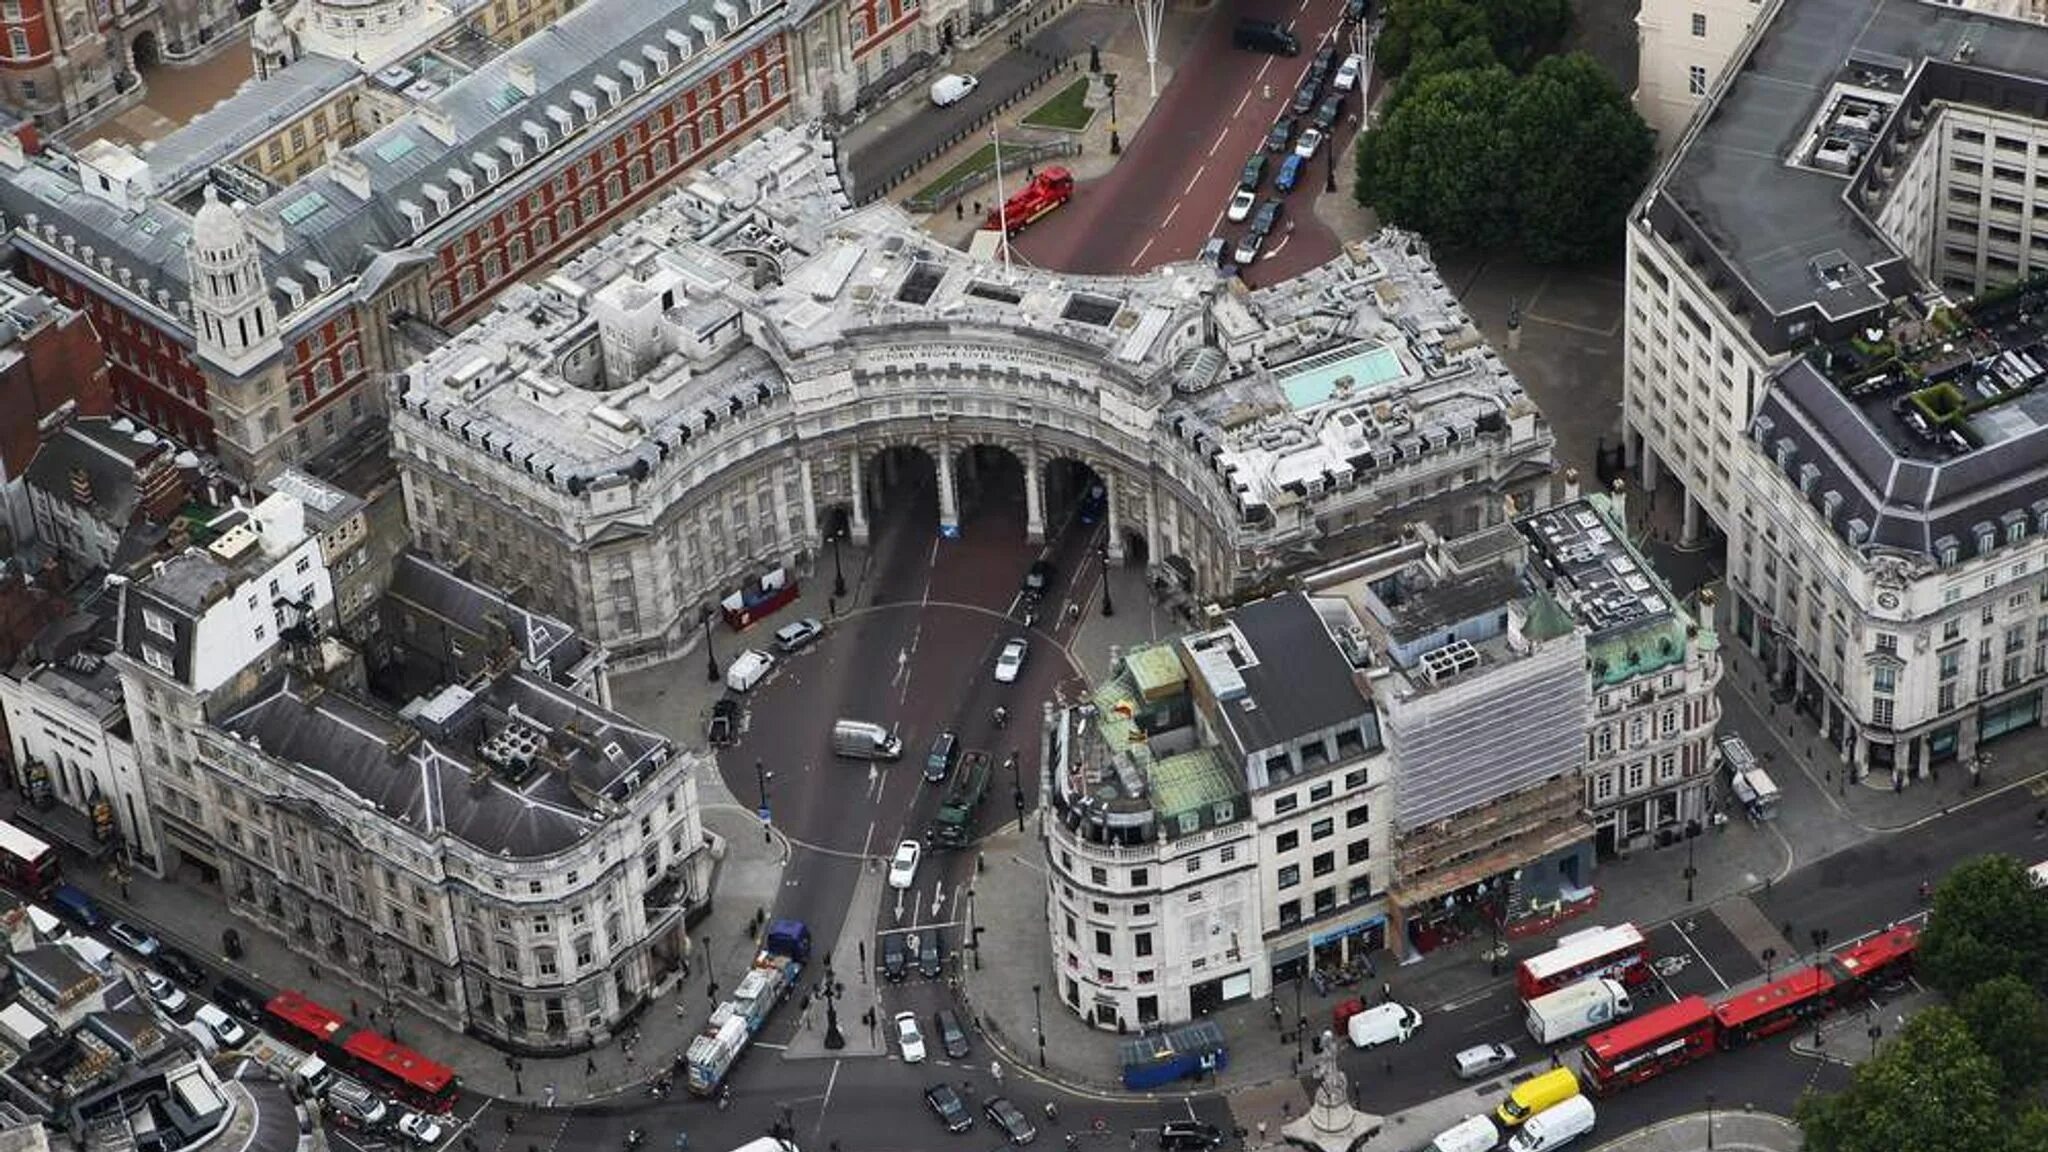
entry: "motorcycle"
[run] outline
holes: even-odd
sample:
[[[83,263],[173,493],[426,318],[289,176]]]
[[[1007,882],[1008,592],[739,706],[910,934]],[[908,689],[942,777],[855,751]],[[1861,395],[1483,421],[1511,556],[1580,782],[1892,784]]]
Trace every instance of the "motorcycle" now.
[[[645,1131],[639,1128],[634,1128],[627,1133],[624,1146],[628,1149],[634,1149],[639,1147],[645,1142]]]

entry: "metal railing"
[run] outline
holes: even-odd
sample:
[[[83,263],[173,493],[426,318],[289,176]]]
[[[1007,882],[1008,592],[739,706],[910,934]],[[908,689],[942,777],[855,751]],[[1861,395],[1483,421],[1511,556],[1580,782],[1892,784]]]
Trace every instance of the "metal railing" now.
[[[963,174],[943,186],[929,189],[904,201],[905,210],[915,213],[932,213],[954,204],[970,192],[993,180],[996,171],[992,164]],[[1011,172],[1019,172],[1028,166],[1050,159],[1074,155],[1080,151],[1080,143],[1072,138],[1019,145],[1006,145],[1003,150],[1004,167]],[[1021,177],[1015,187],[1021,188],[1023,184]]]

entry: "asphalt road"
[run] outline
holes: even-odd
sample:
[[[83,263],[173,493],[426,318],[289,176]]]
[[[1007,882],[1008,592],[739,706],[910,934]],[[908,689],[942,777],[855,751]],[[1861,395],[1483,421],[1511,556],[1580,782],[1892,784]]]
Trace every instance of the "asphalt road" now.
[[[1225,223],[1223,215],[1248,158],[1261,151],[1268,129],[1283,115],[1319,47],[1340,33],[1341,0],[1251,0],[1245,4],[1217,5],[1160,99],[1110,175],[1081,186],[1069,205],[1036,224],[1013,243],[1016,253],[1038,266],[1096,274],[1122,274],[1195,258],[1211,235],[1224,235],[1234,244],[1246,225]],[[1260,197],[1282,197],[1282,226],[1258,261],[1242,273],[1248,283],[1259,285],[1283,280],[1330,259],[1338,240],[1313,217],[1311,204],[1323,192],[1327,165],[1355,132],[1360,98],[1355,91],[1347,99],[1347,116],[1309,164],[1297,189],[1283,196],[1273,187],[1283,156],[1269,157]],[[1302,54],[1291,58],[1235,49],[1231,31],[1238,16],[1269,18],[1289,25],[1302,46]]]

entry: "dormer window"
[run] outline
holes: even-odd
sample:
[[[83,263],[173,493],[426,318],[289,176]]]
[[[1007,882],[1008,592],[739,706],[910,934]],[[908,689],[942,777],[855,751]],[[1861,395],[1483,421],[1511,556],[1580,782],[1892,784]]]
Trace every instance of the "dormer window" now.
[[[2017,513],[2012,513],[2005,518],[2006,540],[2007,544],[2019,544],[2024,540],[2027,534],[2027,521],[2024,515]]]
[[[1981,556],[1990,553],[1996,546],[1996,535],[1994,527],[1989,523],[1981,522],[1973,526],[1973,533],[1975,537],[1977,554]]]
[[[544,152],[549,146],[550,138],[546,129],[536,122],[524,119],[521,123],[521,131],[532,144],[536,152]]]
[[[1792,461],[1796,454],[1796,446],[1790,438],[1779,438],[1775,445],[1775,457],[1778,467],[1789,475]]]
[[[487,183],[496,184],[501,178],[502,170],[500,163],[497,159],[488,153],[479,152],[472,155],[472,161],[482,173]]]
[[[1953,567],[1958,563],[1960,543],[1954,536],[1946,535],[1935,541],[1935,551],[1938,564],[1942,567]]]
[[[1809,462],[1800,467],[1798,475],[1798,483],[1802,495],[1810,497],[1813,493],[1820,476],[1820,470],[1816,464]]]
[[[473,176],[465,170],[452,168],[445,173],[447,179],[455,188],[459,197],[465,201],[475,196],[476,190],[476,182]]]

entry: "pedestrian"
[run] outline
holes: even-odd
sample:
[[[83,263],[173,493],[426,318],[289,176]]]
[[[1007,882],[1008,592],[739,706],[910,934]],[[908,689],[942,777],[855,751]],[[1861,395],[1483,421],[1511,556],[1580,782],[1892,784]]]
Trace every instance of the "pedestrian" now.
[[[361,1011],[358,1002],[354,997],[349,1000],[349,1008],[351,1016],[361,1016]]]
[[[837,608],[837,602],[836,595],[828,596],[828,618],[836,618]]]
[[[1035,168],[1032,163],[1027,162],[1027,180],[1035,179]]]
[[[594,1076],[597,1072],[597,1067],[594,1059],[594,1055],[586,1055],[586,1074]]]
[[[979,217],[983,214],[983,210],[979,201],[975,200],[973,203],[973,213]]]
[[[625,1062],[628,1067],[633,1067],[636,1063],[636,1056],[634,1050],[630,1047],[625,1050],[624,1057]]]
[[[509,1134],[515,1130],[517,1121],[516,1114],[508,1111],[504,1117],[504,1125],[505,1131]]]
[[[1561,1067],[1561,1059],[1556,1048],[1554,1046],[1549,1053],[1550,1064],[1552,1068],[1557,1068]]]
[[[955,201],[956,215],[956,220],[964,220],[965,206],[963,202]]]
[[[1261,93],[1262,100],[1270,100],[1272,97],[1272,91],[1270,83],[1262,84]]]
[[[1392,996],[1390,982],[1382,982],[1382,994],[1384,1002],[1392,1002]]]

